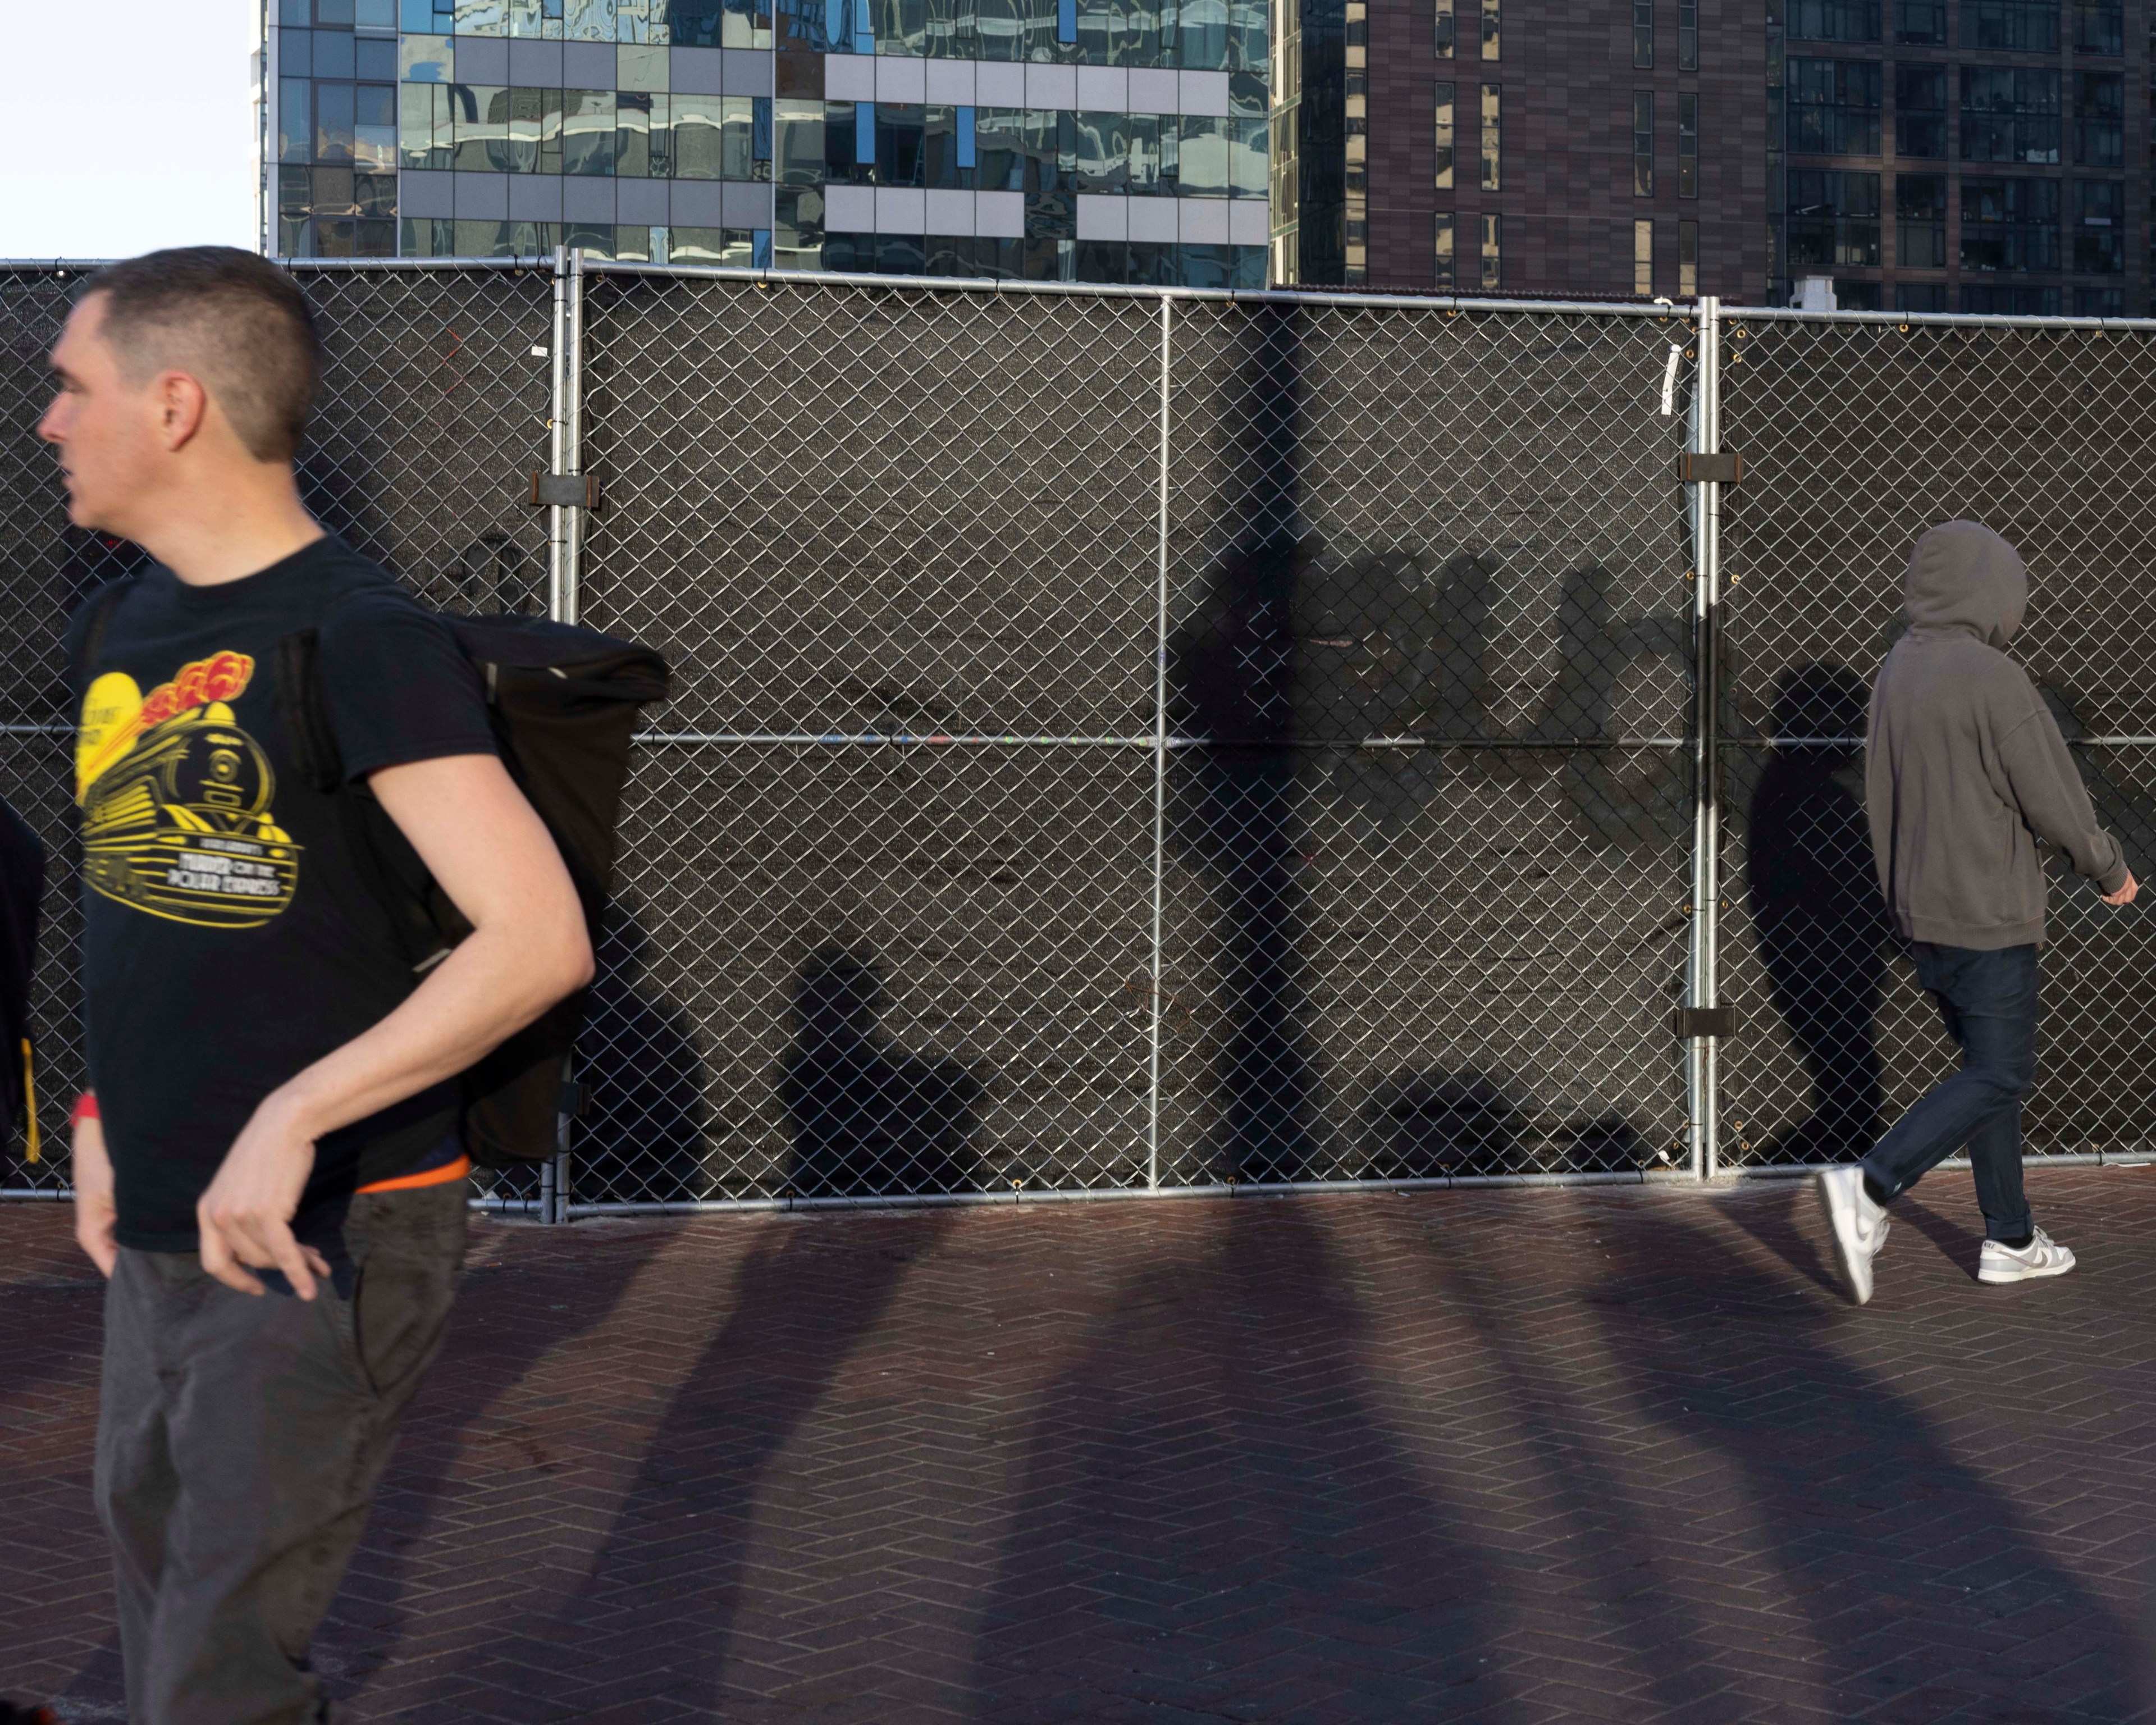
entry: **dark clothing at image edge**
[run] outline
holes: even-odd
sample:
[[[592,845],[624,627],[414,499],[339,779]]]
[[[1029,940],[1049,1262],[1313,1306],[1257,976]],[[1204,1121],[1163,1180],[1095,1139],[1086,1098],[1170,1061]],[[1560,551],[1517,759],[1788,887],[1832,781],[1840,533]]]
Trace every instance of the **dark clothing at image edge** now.
[[[1914,550],[1905,581],[1908,630],[1889,654],[1873,690],[1866,778],[1867,810],[1881,886],[1898,931],[1909,940],[1982,952],[2041,943],[2045,935],[2046,881],[2037,843],[2047,842],[2107,894],[2123,887],[2128,869],[2118,844],[2099,827],[2074,760],[2027,674],[2002,651],[2022,624],[2028,582],[2020,556],[1999,535],[1974,522],[1954,521],[1927,531]]]
[[[323,705],[352,784],[384,767],[497,751],[478,676],[446,626],[410,598],[382,569],[330,536],[249,578],[194,588],[159,567],[136,580],[110,609],[92,665],[80,662],[95,598],[77,613],[66,645],[80,712],[76,783],[84,839],[85,979],[88,1058],[115,1171],[120,1243],[140,1250],[181,1253],[195,1250],[194,1204],[258,1103],[284,1081],[378,1024],[417,987],[393,919],[354,855],[344,796],[315,791],[295,769],[275,674],[280,641],[315,629]],[[454,1080],[323,1138],[295,1229],[305,1238],[311,1218],[338,1213],[357,1186],[401,1175],[439,1153],[459,1115]]]

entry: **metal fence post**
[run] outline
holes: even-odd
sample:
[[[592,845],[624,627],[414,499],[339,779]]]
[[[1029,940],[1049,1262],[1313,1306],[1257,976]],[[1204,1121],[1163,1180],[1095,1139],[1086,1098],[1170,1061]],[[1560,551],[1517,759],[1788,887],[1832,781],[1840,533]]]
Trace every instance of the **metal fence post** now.
[[[1719,482],[1707,479],[1694,481],[1691,516],[1694,539],[1695,711],[1694,720],[1695,810],[1686,1006],[1697,1014],[1718,1006],[1721,818],[1718,722]],[[1686,1058],[1692,1173],[1704,1181],[1718,1173],[1718,1046],[1707,1021],[1694,1018],[1687,1024]],[[1718,298],[1704,295],[1699,301],[1691,450],[1714,454],[1720,450],[1719,393],[1721,323]]]
[[[555,257],[550,424],[550,467],[556,475],[581,472],[581,395],[583,259],[581,249],[557,247]],[[574,624],[578,619],[583,511],[556,502],[549,506],[548,549],[548,614],[554,621]],[[571,1159],[572,1115],[568,1099],[575,1095],[573,1055],[564,1062],[562,1102],[557,1115],[556,1155],[542,1170],[542,1219],[548,1224],[567,1223],[573,1193]]]
[[[1158,483],[1157,598],[1154,766],[1154,814],[1151,947],[1151,1013],[1148,1100],[1148,1192],[1159,1189],[1167,735],[1167,676],[1169,585],[1169,518],[1171,424],[1172,297],[1163,293],[1160,304],[1159,448]]]

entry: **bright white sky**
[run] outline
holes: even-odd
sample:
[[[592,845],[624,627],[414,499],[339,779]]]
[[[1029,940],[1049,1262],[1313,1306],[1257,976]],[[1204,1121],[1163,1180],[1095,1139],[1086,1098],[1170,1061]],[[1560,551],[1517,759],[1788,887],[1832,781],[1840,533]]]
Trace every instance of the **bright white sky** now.
[[[253,125],[247,66],[259,28],[259,0],[0,0],[0,34],[14,72],[0,111],[0,161],[10,165],[0,193],[0,258],[116,258],[174,244],[219,243],[251,248],[256,244]]]

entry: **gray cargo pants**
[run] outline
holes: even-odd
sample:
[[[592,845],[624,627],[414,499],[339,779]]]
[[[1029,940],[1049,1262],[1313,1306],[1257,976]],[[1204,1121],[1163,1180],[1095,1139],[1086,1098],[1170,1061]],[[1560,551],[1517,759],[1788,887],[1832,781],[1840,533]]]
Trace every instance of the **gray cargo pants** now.
[[[286,1294],[242,1295],[209,1277],[196,1255],[122,1250],[108,1290],[95,1478],[97,1503],[113,1544],[126,1694],[131,1725],[313,1725],[333,1717],[307,1664],[310,1643],[352,1555],[401,1416],[443,1342],[464,1246],[467,1183],[461,1181],[352,1199],[341,1232],[351,1268],[309,1303]]]

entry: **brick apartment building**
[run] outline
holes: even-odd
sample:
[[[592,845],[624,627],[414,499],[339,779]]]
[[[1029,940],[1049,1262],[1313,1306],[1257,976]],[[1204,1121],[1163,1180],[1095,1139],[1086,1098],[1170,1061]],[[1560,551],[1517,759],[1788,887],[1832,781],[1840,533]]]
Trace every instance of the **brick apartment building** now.
[[[2148,310],[2148,0],[1277,0],[1274,21],[1271,275],[1281,282],[1607,298],[1716,295],[1743,303],[1785,302],[1804,277],[1830,278],[1844,307],[2118,316]]]

